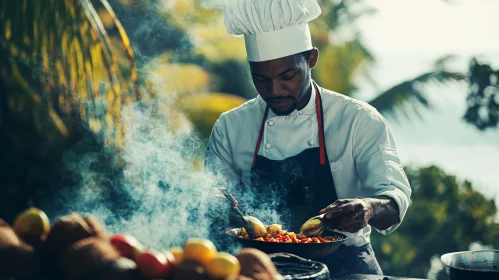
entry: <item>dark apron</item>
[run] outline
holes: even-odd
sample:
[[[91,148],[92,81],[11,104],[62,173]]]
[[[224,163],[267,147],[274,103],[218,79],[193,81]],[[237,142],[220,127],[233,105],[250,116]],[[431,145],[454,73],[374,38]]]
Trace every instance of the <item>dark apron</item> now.
[[[265,207],[272,206],[280,215],[283,228],[297,232],[302,224],[309,218],[318,215],[320,210],[337,200],[337,196],[328,158],[324,136],[323,112],[322,103],[319,91],[315,88],[317,93],[315,99],[319,136],[319,147],[307,149],[296,155],[283,160],[272,160],[258,154],[261,143],[266,120],[268,116],[269,107],[266,106],[254,154],[254,159],[250,175],[252,188],[254,188],[254,192],[262,195],[258,197],[258,205]],[[320,260],[328,265],[331,276],[357,273],[382,274],[372,250],[366,254],[362,249],[371,248],[370,246],[357,247],[351,246],[342,246],[338,252]],[[341,268],[337,264],[339,258],[349,260],[342,263]],[[294,137],[291,135],[282,137]]]

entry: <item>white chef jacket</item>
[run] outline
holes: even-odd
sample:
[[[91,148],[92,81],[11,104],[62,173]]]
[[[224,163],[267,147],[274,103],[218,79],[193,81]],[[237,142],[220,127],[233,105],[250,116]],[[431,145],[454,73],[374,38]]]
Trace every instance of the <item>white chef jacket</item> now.
[[[389,125],[378,111],[367,103],[318,87],[322,99],[323,109],[324,135],[330,167],[338,199],[347,198],[363,198],[381,195],[392,197],[399,207],[400,222],[385,230],[377,230],[383,234],[389,234],[398,228],[404,217],[409,205],[411,189],[397,153]],[[207,169],[221,176],[223,181],[231,186],[250,185],[250,173],[259,132],[266,104],[259,96],[238,107],[222,114],[214,125],[207,147],[205,165]],[[278,116],[270,110],[265,125],[261,144],[258,154],[272,160],[281,160],[298,154],[307,149],[318,146],[318,127],[315,102],[316,91],[313,89],[311,99],[302,110],[294,110],[290,115]],[[371,225],[367,226],[356,233],[341,232],[347,236],[345,246],[361,246],[370,242]]]

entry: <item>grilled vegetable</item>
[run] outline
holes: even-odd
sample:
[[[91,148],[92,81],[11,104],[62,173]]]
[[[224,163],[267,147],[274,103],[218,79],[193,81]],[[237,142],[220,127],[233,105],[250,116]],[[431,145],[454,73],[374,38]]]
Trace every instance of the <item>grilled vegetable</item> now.
[[[246,220],[245,227],[249,227],[250,228],[246,228],[246,231],[254,233],[254,238],[263,237],[265,237],[267,233],[267,230],[263,223],[258,219],[252,216],[244,216],[245,220]]]
[[[325,227],[324,226],[323,219],[323,215],[319,215],[311,218],[304,223],[301,227],[300,229],[300,233],[305,235],[308,236],[317,236],[321,235],[324,231]]]
[[[275,243],[324,243],[336,241],[342,239],[338,237],[328,236],[323,238],[321,237],[315,237],[312,235],[308,236],[304,234],[297,234],[293,232],[289,232],[282,229],[281,225],[274,224],[266,227],[268,232],[265,236],[265,238],[261,237],[255,238],[250,238],[246,233],[243,228],[237,236],[239,238],[248,239],[252,239],[256,241]]]

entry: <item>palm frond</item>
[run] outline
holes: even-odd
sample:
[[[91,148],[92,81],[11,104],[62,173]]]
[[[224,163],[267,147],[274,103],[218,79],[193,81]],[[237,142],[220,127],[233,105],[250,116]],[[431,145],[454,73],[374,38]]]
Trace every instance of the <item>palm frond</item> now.
[[[401,113],[407,117],[412,113],[419,115],[422,108],[428,109],[432,107],[431,101],[421,86],[432,84],[447,84],[448,82],[465,80],[466,76],[457,72],[451,72],[442,70],[438,70],[422,74],[412,79],[396,85],[381,93],[375,98],[368,103],[376,108],[381,114],[392,114],[397,115]]]
[[[67,138],[72,135],[72,130],[82,123],[95,133],[104,136],[105,142],[114,146],[119,146],[123,137],[123,125],[121,121],[121,107],[125,104],[136,101],[139,97],[137,78],[132,49],[126,33],[106,0],[31,1],[27,0],[12,1],[0,0],[0,29],[5,31],[0,46],[2,90],[6,93],[7,102],[11,104],[8,114],[12,115],[11,119],[20,119],[14,116],[22,115],[27,123],[31,123],[42,137],[48,139],[57,139],[61,136]],[[101,15],[111,18],[110,24],[106,27],[101,20]]]

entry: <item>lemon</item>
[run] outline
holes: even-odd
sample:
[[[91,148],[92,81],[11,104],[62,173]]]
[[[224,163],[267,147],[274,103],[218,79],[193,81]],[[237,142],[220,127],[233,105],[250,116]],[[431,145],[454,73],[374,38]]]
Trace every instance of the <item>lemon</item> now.
[[[48,216],[41,210],[33,207],[24,211],[17,216],[14,222],[13,228],[17,234],[23,237],[41,237],[47,234],[50,230],[50,222]]]
[[[200,263],[204,265],[218,252],[214,244],[209,240],[196,238],[192,238],[187,241],[184,245],[183,253],[183,260],[191,260]]]
[[[210,260],[208,262],[206,266],[206,270],[208,274],[211,278],[218,279],[223,279],[235,275],[239,274],[240,270],[240,264],[237,258],[230,254],[223,252],[219,252]]]
[[[175,259],[175,263],[179,263],[183,260],[184,252],[182,248],[178,247],[172,247],[167,250],[171,253],[172,253]]]

